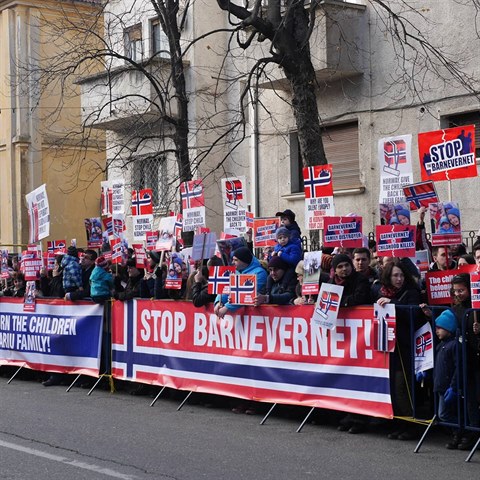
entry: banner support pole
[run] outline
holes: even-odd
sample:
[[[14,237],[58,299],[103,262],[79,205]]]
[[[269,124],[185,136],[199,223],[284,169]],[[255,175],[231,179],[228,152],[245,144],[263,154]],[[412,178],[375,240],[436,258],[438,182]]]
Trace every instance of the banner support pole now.
[[[473,455],[479,446],[480,444],[480,438],[478,438],[476,443],[471,451],[467,457],[465,461],[466,462],[470,462],[471,459]]]
[[[156,396],[152,402],[151,401],[150,407],[153,407],[156,402],[159,398],[165,389],[166,387],[167,386],[163,386],[159,393]]]
[[[296,431],[296,433],[300,433],[303,427],[308,420],[311,415],[315,409],[317,407],[312,407],[309,412],[300,425]]]
[[[261,419],[260,425],[263,425],[266,421],[267,419],[274,409],[276,407],[277,403],[274,403],[269,410],[262,420]]]
[[[437,417],[437,415],[435,414],[432,419],[430,423],[420,439],[414,450],[414,453],[418,453],[429,431],[432,427],[434,424]]]
[[[178,407],[177,410],[178,411],[180,411],[183,406],[187,401],[190,396],[192,395],[193,391],[190,391],[188,394]]]
[[[25,363],[21,365],[15,372],[12,377],[8,380],[7,384],[10,384],[12,381],[16,376],[22,369],[25,365]]]
[[[67,389],[66,392],[68,393],[71,389],[81,376],[81,374],[78,374],[76,377]]]

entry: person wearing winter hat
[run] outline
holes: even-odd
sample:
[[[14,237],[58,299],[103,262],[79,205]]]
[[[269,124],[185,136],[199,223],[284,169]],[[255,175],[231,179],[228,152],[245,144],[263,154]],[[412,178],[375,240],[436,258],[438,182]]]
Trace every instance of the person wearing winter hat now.
[[[292,242],[291,239],[292,234],[288,229],[284,227],[277,228],[276,235],[277,244],[274,248],[273,256],[277,256],[281,257],[283,261],[287,263],[289,267],[295,268],[295,267],[302,258],[302,251],[298,243]]]
[[[437,400],[437,415],[441,421],[452,423],[457,423],[458,419],[457,402],[457,366],[456,355],[457,343],[455,337],[457,326],[457,319],[453,311],[449,309],[442,312],[435,320],[435,332],[439,342],[436,348],[435,367],[433,374],[433,390]],[[452,440],[446,444],[446,449],[454,449],[458,448],[461,436],[459,430],[454,430]]]
[[[282,305],[289,304],[295,296],[295,290],[297,283],[295,269],[292,267],[279,256],[275,256],[268,262],[268,267],[269,275],[267,279],[266,290],[266,294],[257,294],[255,301],[255,306],[258,306],[262,304],[271,304]]]
[[[256,275],[256,289],[257,293],[264,293],[267,279],[267,273],[258,260],[247,247],[239,247],[233,253],[233,263],[236,268],[236,273]],[[233,304],[230,302],[228,294],[218,294],[215,301],[214,313],[220,318],[224,317],[226,313],[232,313],[242,307],[239,305]]]
[[[287,228],[291,234],[291,241],[301,247],[301,242],[300,235],[301,237],[301,232],[300,228],[298,224],[295,220],[295,214],[291,209],[287,209],[282,212],[280,211],[275,214],[275,216],[280,217],[281,226]]]
[[[453,228],[449,221],[449,220],[446,216],[442,216],[444,217],[441,217],[439,223],[440,227],[438,231],[438,233],[445,234],[455,233],[454,232]]]
[[[152,250],[146,252],[148,264],[145,270],[145,274],[140,286],[140,293],[142,298],[147,298],[162,299],[167,298],[164,288],[164,285],[167,274],[167,269],[166,265],[160,265],[161,259],[161,255],[157,252]]]
[[[96,303],[102,304],[107,300],[111,298],[114,284],[113,279],[113,275],[108,271],[110,266],[108,261],[104,256],[100,256],[95,261],[95,266],[90,276],[90,291],[92,300]]]
[[[396,210],[396,216],[398,220],[401,225],[410,225],[410,212],[403,208],[399,208],[401,209]]]
[[[141,292],[140,288],[141,282],[144,276],[144,268],[137,268],[135,259],[131,258],[127,262],[128,280],[125,288],[121,287],[116,291],[114,293],[114,298],[122,301],[131,299],[141,297]]]

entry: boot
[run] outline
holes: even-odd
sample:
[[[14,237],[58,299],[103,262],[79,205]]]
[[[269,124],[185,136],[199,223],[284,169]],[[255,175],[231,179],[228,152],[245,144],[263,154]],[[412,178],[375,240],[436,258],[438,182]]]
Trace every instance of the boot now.
[[[453,449],[457,449],[460,443],[460,438],[458,433],[454,433],[450,442],[448,442],[445,446],[446,448],[451,450]]]

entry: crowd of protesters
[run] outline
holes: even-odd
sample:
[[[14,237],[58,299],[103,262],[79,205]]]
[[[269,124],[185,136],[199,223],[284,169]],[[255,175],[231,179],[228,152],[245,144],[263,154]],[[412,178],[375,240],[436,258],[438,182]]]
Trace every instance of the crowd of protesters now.
[[[367,246],[353,249],[322,249],[320,283],[329,283],[344,286],[340,306],[349,307],[373,303],[418,306],[418,314],[412,324],[406,311],[397,310],[396,347],[391,356],[391,385],[394,413],[396,417],[412,417],[411,387],[413,370],[411,352],[413,332],[430,317],[434,323],[438,339],[435,372],[421,372],[416,379],[423,385],[430,385],[430,391],[436,396],[437,412],[441,421],[456,423],[460,415],[466,415],[470,426],[480,427],[479,397],[480,393],[480,325],[471,310],[470,275],[460,272],[453,277],[451,293],[452,303],[441,313],[434,314],[428,306],[424,282],[416,265],[408,258],[378,257],[374,241]],[[70,246],[65,255],[57,255],[52,271],[43,270],[37,282],[37,297],[57,297],[72,301],[90,298],[99,304],[111,299],[124,300],[139,298],[191,300],[197,308],[211,303],[219,319],[241,307],[230,302],[228,295],[213,295],[208,292],[209,267],[223,265],[222,260],[217,256],[191,266],[178,254],[162,255],[155,251],[147,251],[147,260],[143,269],[138,265],[132,249],[125,265],[112,265],[104,256],[91,249],[82,249]],[[275,248],[262,251],[257,258],[251,245],[238,248],[230,256],[237,273],[256,274],[257,290],[255,305],[306,305],[315,303],[317,295],[302,295],[304,268],[300,229],[291,210],[277,213],[281,220],[281,227],[276,231],[277,244]],[[475,242],[472,252],[467,252],[465,245],[432,248],[426,237],[424,223],[425,211],[421,209],[417,226],[417,250],[429,250],[431,257],[430,271],[452,270],[467,264],[475,264],[480,271],[480,241]],[[25,296],[26,281],[14,256],[9,259],[10,278],[4,281],[0,295],[18,297]],[[371,426],[371,418],[349,414],[340,420],[338,429],[352,433],[361,433]],[[419,432],[413,423],[396,422],[388,438],[404,440],[416,438]],[[455,428],[447,448],[470,449],[477,437]],[[461,368],[467,368],[466,412],[458,412],[459,374]],[[169,261],[181,274],[181,289],[166,289]],[[462,342],[466,343],[466,366],[459,365],[456,351],[464,317],[466,318]],[[60,376],[53,375],[42,383],[47,386],[60,383]],[[253,412],[255,408],[233,408],[237,412]]]

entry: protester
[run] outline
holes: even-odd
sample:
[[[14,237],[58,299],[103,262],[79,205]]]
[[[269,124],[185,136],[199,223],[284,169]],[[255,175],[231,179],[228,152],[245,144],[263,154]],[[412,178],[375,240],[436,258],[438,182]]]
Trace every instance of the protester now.
[[[216,295],[208,293],[209,267],[219,266],[224,265],[219,257],[214,256],[207,261],[207,266],[205,266],[198,268],[194,275],[194,283],[192,287],[192,301],[195,307],[199,307],[204,306],[215,301]]]
[[[112,297],[112,292],[114,284],[113,280],[113,276],[109,271],[111,266],[104,256],[100,256],[95,261],[95,266],[90,276],[90,291],[92,300],[96,303],[100,303],[101,304]]]
[[[82,273],[82,288],[73,292],[67,292],[65,296],[67,300],[76,301],[81,300],[87,298],[91,296],[90,287],[90,277],[92,273],[95,266],[95,261],[97,258],[97,253],[91,249],[87,249],[84,253],[80,260],[80,264]]]
[[[468,265],[475,265],[475,258],[470,254],[464,254],[460,256],[459,255],[457,262],[457,267],[460,267]]]
[[[295,220],[295,214],[291,209],[287,209],[282,212],[277,212],[275,216],[280,217],[281,226],[287,228],[291,233],[290,240],[300,246],[301,246],[301,231],[299,226]]]
[[[267,279],[267,273],[258,260],[247,247],[240,247],[233,252],[233,262],[236,268],[236,273],[249,274],[256,274],[256,289],[257,293],[264,293]],[[223,318],[226,313],[232,313],[241,307],[239,305],[231,304],[227,294],[217,295],[215,302],[214,312],[219,318]]]
[[[429,269],[430,272],[435,271],[440,271],[449,269],[453,269],[457,266],[451,258],[447,266],[447,257],[448,253],[445,247],[436,246],[432,248],[432,253],[434,262],[431,265]]]
[[[391,354],[390,375],[393,408],[395,416],[405,417],[412,415],[412,407],[410,402],[409,385],[411,385],[412,360],[411,355],[412,328],[418,327],[410,324],[410,318],[406,310],[396,309],[396,341],[395,352]],[[372,286],[372,297],[381,306],[391,303],[397,305],[420,305],[420,291],[418,285],[402,262],[398,259],[387,264],[383,270],[380,283]],[[398,424],[387,438],[391,439],[408,440],[416,438],[418,432],[415,426]]]
[[[273,256],[281,257],[284,262],[288,264],[289,267],[294,268],[297,264],[302,258],[302,252],[300,246],[296,243],[291,240],[291,233],[288,229],[284,227],[280,227],[276,232],[277,244],[274,249]]]
[[[266,304],[286,305],[290,303],[295,296],[295,290],[297,283],[295,272],[283,258],[278,256],[272,258],[268,264],[269,275],[267,279],[266,288],[266,294],[258,294],[255,299],[255,306]]]
[[[371,254],[368,248],[361,247],[353,250],[353,264],[356,271],[364,275],[368,280],[371,286],[378,278],[378,273],[370,266],[371,260]]]
[[[61,266],[61,262],[63,258],[63,255],[56,255],[51,277],[47,276],[41,279],[42,283],[42,292],[44,297],[49,297],[64,298],[65,294],[63,287],[63,270]]]
[[[144,276],[144,270],[136,267],[136,261],[132,258],[127,261],[128,280],[126,285],[124,288],[117,285],[118,290],[114,292],[114,298],[123,301],[141,297],[140,291],[140,287],[141,281]]]
[[[346,254],[338,254],[333,257],[332,263],[333,271],[333,275],[328,283],[344,286],[341,302],[341,307],[347,307],[371,303],[370,302],[370,286],[367,278],[360,273],[356,272],[353,266],[352,259]]]
[[[161,255],[157,252],[152,250],[146,252],[148,264],[140,286],[141,292],[141,296],[144,298],[149,298],[160,299],[167,298],[164,288],[164,285],[166,277],[166,265],[160,265],[161,261]]]
[[[4,290],[3,293],[4,296],[17,297],[17,298],[25,296],[26,287],[26,283],[24,275],[22,272],[13,272],[13,286]]]
[[[67,298],[67,294],[74,292],[83,288],[82,270],[78,258],[78,252],[75,246],[70,246],[67,251],[67,254],[63,258],[61,264],[63,271],[63,288],[65,292],[65,300],[70,300],[69,295]]]

